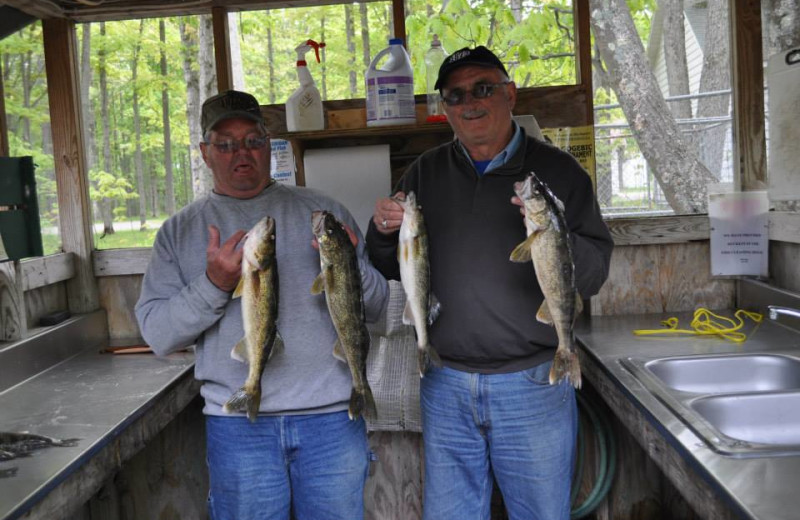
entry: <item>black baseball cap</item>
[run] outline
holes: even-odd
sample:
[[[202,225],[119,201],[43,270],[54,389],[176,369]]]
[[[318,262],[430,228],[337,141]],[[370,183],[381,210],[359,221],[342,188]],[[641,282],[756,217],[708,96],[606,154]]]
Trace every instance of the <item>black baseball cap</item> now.
[[[227,91],[206,99],[202,106],[201,115],[201,126],[203,137],[219,122],[225,119],[236,118],[242,118],[251,120],[257,122],[264,122],[258,102],[254,96],[248,93],[232,90]]]
[[[444,60],[439,70],[437,80],[434,86],[435,90],[440,90],[449,74],[461,66],[472,65],[499,69],[507,76],[509,76],[503,64],[495,54],[484,46],[478,46],[473,49],[466,47],[454,52]]]

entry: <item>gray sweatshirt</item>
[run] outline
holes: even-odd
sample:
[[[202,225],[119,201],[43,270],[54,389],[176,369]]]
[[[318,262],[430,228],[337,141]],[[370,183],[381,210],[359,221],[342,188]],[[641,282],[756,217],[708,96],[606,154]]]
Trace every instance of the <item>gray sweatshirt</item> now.
[[[246,380],[248,365],[230,358],[231,349],[243,336],[241,300],[213,285],[205,274],[209,224],[219,227],[222,243],[238,230],[248,230],[266,214],[276,221],[276,242],[279,285],[279,311],[277,327],[285,343],[285,349],[273,356],[263,373],[260,412],[270,414],[297,414],[331,412],[347,409],[352,383],[347,366],[333,357],[332,350],[337,337],[323,295],[312,295],[309,288],[320,271],[319,254],[312,247],[311,213],[315,210],[329,210],[356,232],[359,241],[357,249],[367,321],[377,320],[388,298],[388,283],[367,260],[363,236],[345,206],[313,190],[274,183],[256,197],[244,200],[213,194],[194,202],[166,221],[158,232],[135,311],[143,337],[158,355],[164,355],[196,343],[195,377],[203,382],[201,393],[205,400],[204,414],[225,415],[221,407]]]

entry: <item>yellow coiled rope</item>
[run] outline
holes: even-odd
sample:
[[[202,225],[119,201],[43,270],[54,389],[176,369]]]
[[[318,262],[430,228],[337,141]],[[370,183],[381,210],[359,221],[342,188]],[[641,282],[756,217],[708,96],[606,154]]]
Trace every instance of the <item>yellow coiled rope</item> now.
[[[640,335],[672,334],[715,335],[738,343],[743,342],[748,338],[744,333],[738,332],[744,325],[744,316],[759,324],[763,320],[763,314],[742,310],[737,310],[734,315],[735,319],[715,314],[704,308],[698,308],[695,312],[691,324],[692,330],[678,328],[678,320],[675,316],[661,322],[667,328],[650,330],[634,330],[633,334]]]

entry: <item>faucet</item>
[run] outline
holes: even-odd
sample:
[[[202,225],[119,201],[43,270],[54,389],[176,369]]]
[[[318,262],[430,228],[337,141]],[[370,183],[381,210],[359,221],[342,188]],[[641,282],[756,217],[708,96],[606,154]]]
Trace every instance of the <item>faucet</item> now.
[[[768,305],[769,315],[770,320],[777,320],[779,315],[786,315],[791,316],[796,318],[800,318],[800,310],[792,308],[772,305]]]

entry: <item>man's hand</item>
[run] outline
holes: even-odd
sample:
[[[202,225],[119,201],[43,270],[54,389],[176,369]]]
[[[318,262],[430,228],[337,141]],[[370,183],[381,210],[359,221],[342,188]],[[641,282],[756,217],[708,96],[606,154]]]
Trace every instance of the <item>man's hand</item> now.
[[[377,230],[384,235],[388,235],[399,230],[401,226],[404,212],[402,207],[394,198],[405,200],[405,192],[399,191],[392,197],[381,198],[376,201],[373,220]]]
[[[240,277],[243,251],[240,247],[237,251],[237,246],[247,232],[241,230],[237,231],[220,246],[220,233],[217,227],[209,225],[209,239],[206,252],[207,256],[207,264],[206,275],[215,286],[221,290],[229,292],[234,290]]]

